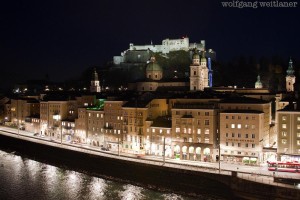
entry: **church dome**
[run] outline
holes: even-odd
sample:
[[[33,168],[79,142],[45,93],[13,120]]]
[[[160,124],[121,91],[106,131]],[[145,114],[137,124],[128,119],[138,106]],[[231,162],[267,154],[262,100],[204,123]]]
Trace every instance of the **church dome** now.
[[[198,59],[199,61],[200,57],[199,55],[196,50],[193,55],[192,59]]]
[[[147,65],[146,70],[147,71],[163,71],[161,67],[161,66],[156,63],[155,57],[151,57],[150,63]]]

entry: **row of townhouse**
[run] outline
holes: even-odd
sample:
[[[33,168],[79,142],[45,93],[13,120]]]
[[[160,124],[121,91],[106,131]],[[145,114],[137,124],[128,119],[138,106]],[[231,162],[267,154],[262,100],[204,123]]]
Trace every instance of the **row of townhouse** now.
[[[187,96],[176,98],[163,98],[151,97],[144,95],[124,99],[112,98],[101,99],[93,95],[83,95],[72,98],[58,99],[45,98],[40,100],[30,98],[12,99],[7,104],[7,123],[17,125],[42,136],[60,139],[65,142],[74,141],[101,148],[104,147],[112,151],[117,151],[127,153],[154,155],[180,159],[206,161],[215,161],[220,160],[239,163],[260,163],[272,159],[290,159],[299,160],[300,150],[300,111],[294,106],[292,111],[278,107],[280,99],[273,96],[274,102],[260,98],[254,98],[237,96],[225,97],[200,97]],[[272,116],[272,109],[275,104],[276,115],[276,121]]]

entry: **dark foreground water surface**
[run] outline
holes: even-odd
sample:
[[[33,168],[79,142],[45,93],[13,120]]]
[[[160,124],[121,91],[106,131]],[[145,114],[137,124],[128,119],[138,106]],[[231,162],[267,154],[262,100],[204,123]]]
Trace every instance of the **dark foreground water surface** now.
[[[104,200],[151,200],[155,199],[162,200],[182,200],[205,199],[222,199],[211,195],[213,196],[200,196],[196,198],[180,195],[173,193],[165,193],[144,188],[124,183],[111,180],[107,180],[85,174],[53,166],[32,160],[20,155],[16,155],[12,152],[0,150],[0,199],[7,200],[11,199],[22,200],[51,199],[56,200],[63,199]]]

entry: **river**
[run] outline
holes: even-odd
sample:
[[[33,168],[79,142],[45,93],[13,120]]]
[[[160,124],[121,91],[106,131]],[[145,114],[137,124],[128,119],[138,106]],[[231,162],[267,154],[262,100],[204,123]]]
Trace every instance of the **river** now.
[[[103,200],[165,200],[183,200],[206,199],[223,199],[218,197],[204,195],[206,196],[191,197],[168,192],[161,192],[125,183],[121,181],[112,180],[108,180],[82,173],[42,163],[28,158],[22,155],[18,155],[14,152],[7,150],[0,150],[0,199],[11,200],[9,199],[24,200],[40,199],[43,200],[51,199],[56,200],[64,199]]]

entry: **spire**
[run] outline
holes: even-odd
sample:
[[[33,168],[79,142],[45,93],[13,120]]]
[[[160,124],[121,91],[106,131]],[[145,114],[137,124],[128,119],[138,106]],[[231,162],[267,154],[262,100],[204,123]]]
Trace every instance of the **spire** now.
[[[290,57],[289,66],[286,72],[287,72],[287,76],[294,76],[294,72],[295,72],[293,68],[293,63],[291,58]]]
[[[93,81],[98,81],[98,72],[97,74],[96,68],[94,68],[93,79]]]
[[[260,79],[260,75],[258,75],[257,78],[257,80],[255,84],[255,88],[260,89],[258,88],[262,88],[262,83]]]

